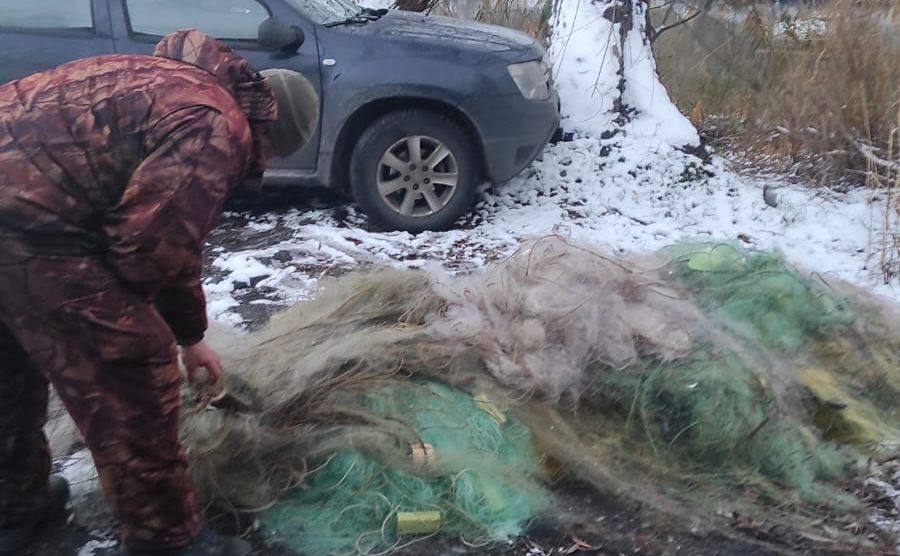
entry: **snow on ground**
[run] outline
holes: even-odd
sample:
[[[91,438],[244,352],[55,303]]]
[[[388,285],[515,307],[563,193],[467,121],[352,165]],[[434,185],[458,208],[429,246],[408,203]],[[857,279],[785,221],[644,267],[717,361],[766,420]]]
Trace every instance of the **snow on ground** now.
[[[70,489],[70,498],[73,504],[80,504],[83,499],[99,489],[99,484],[92,458],[88,450],[84,449],[69,456],[55,460],[59,474],[68,482]]]
[[[241,321],[232,311],[246,295],[264,293],[264,298],[285,305],[307,297],[320,275],[375,264],[421,267],[440,264],[454,270],[471,270],[510,253],[525,239],[558,232],[617,252],[652,251],[682,240],[735,241],[752,248],[780,249],[791,262],[805,269],[860,284],[889,297],[900,299],[900,284],[881,284],[872,252],[872,238],[882,224],[880,205],[867,190],[838,193],[789,184],[776,178],[738,176],[727,169],[723,160],[715,160],[711,166],[714,176],[695,178],[706,169],[690,156],[664,146],[628,141],[608,152],[606,142],[588,136],[550,146],[524,177],[485,193],[459,229],[413,235],[403,232],[381,233],[365,229],[365,221],[352,206],[343,208],[350,216],[336,218],[334,209],[286,209],[262,216],[288,231],[288,236],[267,247],[214,252],[212,266],[227,271],[206,283],[211,316],[227,325]],[[234,288],[234,283],[247,284],[248,278],[259,279],[258,288]],[[242,242],[252,243],[255,232],[244,229]],[[258,216],[240,215],[256,223]]]
[[[118,541],[111,539],[95,540],[97,539],[89,541],[79,549],[77,556],[94,556],[98,554],[98,552],[105,552],[118,546]]]
[[[364,7],[372,9],[392,9],[395,4],[395,0],[361,0],[356,3]]]

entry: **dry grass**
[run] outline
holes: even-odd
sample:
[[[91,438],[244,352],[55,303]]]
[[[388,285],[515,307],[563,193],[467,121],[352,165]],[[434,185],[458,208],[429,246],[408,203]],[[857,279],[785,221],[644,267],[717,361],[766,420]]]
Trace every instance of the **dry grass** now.
[[[898,110],[896,124],[889,138],[886,148],[886,160],[894,162],[894,167],[886,169],[880,166],[873,160],[868,161],[867,183],[873,190],[883,192],[885,198],[883,204],[882,224],[874,241],[875,247],[879,254],[879,266],[886,283],[900,278],[900,170],[896,167],[900,158],[900,112]]]
[[[537,38],[545,38],[547,34],[552,0],[537,0],[533,1],[521,0],[395,0],[394,6],[399,9],[410,11],[423,12],[475,20],[481,22],[499,25],[519,30]]]
[[[526,3],[513,0],[481,0],[475,19],[487,23],[501,25],[517,29],[537,38],[545,38],[549,30],[548,25],[551,13],[552,0],[543,0],[530,6]]]
[[[740,10],[723,9],[703,15],[683,27],[661,36],[655,45],[662,80],[679,104],[701,128],[714,129],[718,136],[754,155],[755,163],[761,158],[822,182],[840,180],[864,183],[873,169],[889,181],[897,170],[896,148],[889,154],[888,149],[896,134],[900,99],[900,27],[897,16],[900,1],[861,4],[841,0],[824,8],[778,11],[772,7],[754,6]]]

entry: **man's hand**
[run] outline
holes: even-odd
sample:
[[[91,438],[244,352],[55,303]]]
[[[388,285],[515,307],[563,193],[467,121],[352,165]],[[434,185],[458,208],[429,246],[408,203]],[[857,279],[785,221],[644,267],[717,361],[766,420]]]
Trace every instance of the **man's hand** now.
[[[209,385],[214,385],[220,380],[222,373],[222,365],[219,357],[213,349],[204,341],[201,341],[191,346],[181,348],[181,357],[187,373],[187,380],[189,384],[196,385],[199,379],[199,368],[206,368],[206,383]]]

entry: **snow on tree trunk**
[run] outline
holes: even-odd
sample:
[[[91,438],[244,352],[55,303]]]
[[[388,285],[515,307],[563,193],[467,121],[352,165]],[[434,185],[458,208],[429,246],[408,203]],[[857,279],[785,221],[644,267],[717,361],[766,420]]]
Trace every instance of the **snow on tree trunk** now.
[[[604,138],[622,134],[631,139],[651,140],[656,144],[679,148],[700,146],[699,137],[696,130],[686,117],[679,112],[659,80],[647,33],[647,3],[643,0],[556,0],[551,25],[549,53],[554,65],[554,73],[562,104],[563,125],[567,130]]]

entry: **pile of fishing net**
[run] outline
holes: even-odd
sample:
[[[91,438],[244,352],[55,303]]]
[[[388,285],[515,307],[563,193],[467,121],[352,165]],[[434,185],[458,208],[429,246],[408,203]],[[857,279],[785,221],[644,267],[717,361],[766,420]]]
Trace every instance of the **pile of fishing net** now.
[[[326,280],[313,298],[278,315],[261,331],[238,335],[218,331],[210,340],[220,349],[230,376],[226,388],[241,404],[228,410],[209,405],[206,398],[189,402],[182,422],[196,484],[211,507],[255,514],[265,535],[303,554],[374,554],[434,534],[455,535],[471,544],[509,541],[521,535],[535,518],[556,515],[554,485],[560,476],[573,477],[602,495],[640,502],[643,508],[714,529],[728,530],[727,519],[715,513],[715,500],[728,500],[731,508],[750,511],[761,505],[778,505],[786,527],[815,529],[808,507],[861,512],[858,502],[841,488],[869,455],[897,448],[900,437],[900,320],[877,300],[846,286],[799,273],[774,253],[746,251],[728,244],[680,245],[640,259],[612,257],[554,236],[528,244],[507,260],[465,276],[415,270],[372,269]],[[831,548],[861,541],[842,530],[815,535]]]

